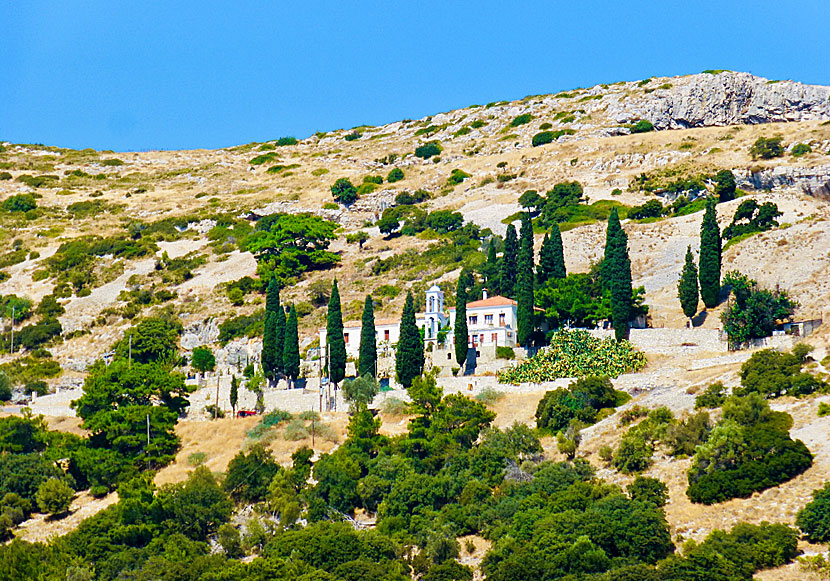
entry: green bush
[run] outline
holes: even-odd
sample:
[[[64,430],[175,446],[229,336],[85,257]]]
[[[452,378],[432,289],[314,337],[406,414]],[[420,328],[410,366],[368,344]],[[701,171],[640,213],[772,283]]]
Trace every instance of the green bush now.
[[[510,122],[509,127],[517,127],[528,123],[532,121],[533,117],[530,113],[526,113],[520,115],[516,117]]]
[[[339,178],[331,187],[331,192],[335,200],[346,205],[352,204],[358,198],[358,190],[351,182],[348,178]]]
[[[531,142],[532,146],[535,147],[547,144],[552,142],[565,135],[571,135],[575,134],[575,131],[571,129],[561,129],[563,130],[549,131],[543,131],[534,135]]]
[[[403,171],[399,168],[393,168],[387,176],[387,183],[394,183],[403,180],[405,176]]]
[[[37,203],[33,195],[29,194],[19,194],[15,195],[12,195],[2,202],[2,209],[8,212],[27,212],[36,208],[37,208]]]
[[[511,360],[515,359],[515,352],[512,347],[502,346],[496,346],[496,357],[500,359],[504,359]]]
[[[395,205],[413,205],[418,204],[430,199],[430,196],[428,192],[422,189],[419,189],[414,192],[405,191],[396,195],[395,200]]]
[[[356,198],[373,192],[377,187],[375,183],[363,183],[357,188],[356,193]]]
[[[447,181],[449,185],[458,185],[471,176],[471,174],[467,173],[460,169],[453,169],[450,176]]]
[[[735,394],[741,396],[759,392],[763,397],[770,399],[788,395],[795,397],[809,395],[818,391],[827,392],[829,385],[801,368],[806,364],[811,347],[803,343],[798,343],[790,354],[771,349],[767,349],[756,352],[741,367],[741,386],[735,389]]]
[[[783,138],[780,136],[776,136],[771,138],[759,137],[753,144],[750,149],[750,153],[753,158],[770,159],[782,156],[784,153]]]
[[[36,497],[37,505],[42,513],[53,515],[58,515],[64,513],[68,510],[75,493],[75,491],[62,480],[57,478],[50,478],[41,484],[37,492]]]
[[[633,133],[645,133],[650,132],[655,130],[654,125],[650,121],[646,120],[639,120],[638,122],[632,125],[628,126],[632,134]]]
[[[812,152],[812,147],[808,144],[802,143],[798,143],[792,148],[791,153],[793,157],[800,157],[807,154]]]
[[[828,483],[821,489],[813,491],[813,500],[800,510],[796,519],[796,524],[802,531],[810,542],[815,543],[824,543],[830,541],[830,483]]]
[[[550,129],[552,126],[552,124],[547,122],[540,124],[539,129],[540,131],[544,131]]]
[[[11,180],[13,176],[9,172],[3,171],[4,172],[0,172],[0,181]]]
[[[348,142],[354,141],[360,139],[361,135],[362,134],[356,131],[352,131],[344,136],[344,140]]]
[[[278,146],[287,146],[295,145],[299,142],[295,137],[288,136],[284,137],[281,137],[274,143]]]
[[[559,389],[548,391],[539,403],[535,415],[537,428],[557,432],[567,428],[572,420],[577,420],[586,424],[592,424],[597,420],[598,412],[603,409],[617,407],[618,394],[607,377],[587,376],[574,381],[567,389]]]
[[[383,177],[379,175],[368,175],[363,177],[363,183],[370,183],[379,185],[383,185]]]
[[[418,157],[425,159],[429,159],[431,157],[439,155],[442,151],[442,148],[438,142],[430,142],[416,148],[414,154]]]
[[[699,395],[695,398],[695,408],[698,409],[705,408],[712,409],[720,407],[727,398],[726,389],[722,382],[717,382],[710,385]]]

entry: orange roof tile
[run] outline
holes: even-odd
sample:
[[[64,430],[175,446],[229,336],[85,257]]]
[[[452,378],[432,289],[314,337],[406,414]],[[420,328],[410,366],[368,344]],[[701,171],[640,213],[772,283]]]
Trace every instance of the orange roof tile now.
[[[493,307],[504,306],[513,306],[517,305],[517,301],[498,295],[467,303],[467,308]]]

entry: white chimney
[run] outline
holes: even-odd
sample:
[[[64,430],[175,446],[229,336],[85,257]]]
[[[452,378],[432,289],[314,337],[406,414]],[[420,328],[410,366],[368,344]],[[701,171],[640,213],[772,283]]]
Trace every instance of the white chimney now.
[[[488,297],[487,289],[486,288],[482,290],[483,300],[486,300]]]

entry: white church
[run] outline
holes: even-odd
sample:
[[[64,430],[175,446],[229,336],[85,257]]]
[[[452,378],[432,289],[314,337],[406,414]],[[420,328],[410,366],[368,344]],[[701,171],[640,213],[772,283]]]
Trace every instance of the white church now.
[[[516,346],[517,302],[502,296],[489,297],[485,290],[481,299],[467,303],[468,346],[475,348],[483,346]],[[424,330],[424,340],[426,345],[437,344],[439,329],[448,328],[445,341],[448,348],[454,345],[454,325],[456,309],[452,308],[445,312],[444,307],[444,293],[437,285],[433,285],[426,293],[425,312],[416,314],[416,325]],[[396,319],[382,319],[375,322],[377,347],[380,353],[390,353],[400,336],[400,321]],[[358,358],[361,332],[361,321],[344,322],[344,336],[347,356]],[[325,349],[327,329],[322,327],[319,331],[320,348]]]

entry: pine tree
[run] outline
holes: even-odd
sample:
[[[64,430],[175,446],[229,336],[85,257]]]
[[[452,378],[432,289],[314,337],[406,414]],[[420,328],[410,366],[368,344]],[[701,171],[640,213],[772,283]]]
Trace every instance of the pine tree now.
[[[466,273],[462,272],[457,282],[456,299],[456,309],[454,325],[454,343],[456,360],[459,366],[463,366],[467,358],[469,342],[466,309],[467,298],[466,293]]]
[[[611,299],[611,319],[615,332],[615,336],[618,341],[628,337],[633,294],[630,261],[627,244],[627,236],[621,226],[616,208],[613,208],[609,217],[606,239],[605,255],[602,272],[603,278],[603,286],[610,291]]]
[[[532,223],[529,213],[525,213],[522,218],[521,235],[521,244],[517,264],[518,272],[516,289],[517,305],[517,341],[521,346],[529,347],[534,330],[534,250],[533,246],[534,240]]]
[[[678,283],[678,297],[680,301],[682,309],[686,317],[691,319],[696,314],[699,300],[698,281],[698,274],[693,255],[689,245],[685,258],[685,264]]]
[[[327,320],[327,335],[329,370],[329,379],[336,385],[345,378],[345,369],[347,360],[343,326],[341,306],[339,293],[336,278],[333,283],[328,307]]]
[[[540,251],[539,264],[537,268],[537,281],[540,286],[544,285],[549,279],[563,279],[567,276],[564,259],[563,246],[561,235],[558,224],[554,223],[551,228],[549,236],[546,232]]]
[[[400,337],[397,345],[396,362],[396,373],[399,382],[407,389],[411,386],[413,379],[421,375],[424,365],[424,353],[423,344],[420,332],[416,324],[414,302],[412,294],[408,293],[402,315],[400,326]]]
[[[500,270],[499,274],[500,280],[500,294],[513,298],[517,279],[517,259],[519,248],[519,244],[515,227],[511,223],[507,229],[502,257],[500,261]]]
[[[230,391],[230,404],[232,408],[233,416],[236,417],[236,409],[238,402],[238,391],[239,381],[236,375],[233,375],[231,380]]]
[[[721,245],[721,238],[718,226],[715,206],[716,200],[712,197],[707,200],[706,207],[701,227],[700,240],[699,270],[700,296],[707,308],[714,308],[720,303]]]
[[[288,317],[286,321],[283,357],[283,362],[285,374],[293,385],[294,380],[299,376],[300,368],[300,360],[298,330],[298,320],[295,307],[291,305]]]
[[[277,361],[277,314],[271,311],[265,310],[265,316],[261,360],[263,372],[270,382],[276,378],[278,372]]]
[[[371,295],[367,295],[362,318],[361,334],[358,365],[360,377],[369,374],[373,377],[377,377],[377,357],[376,334],[375,321],[373,307],[373,300]]]

